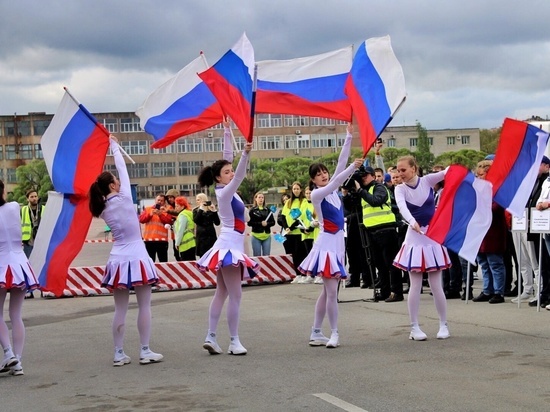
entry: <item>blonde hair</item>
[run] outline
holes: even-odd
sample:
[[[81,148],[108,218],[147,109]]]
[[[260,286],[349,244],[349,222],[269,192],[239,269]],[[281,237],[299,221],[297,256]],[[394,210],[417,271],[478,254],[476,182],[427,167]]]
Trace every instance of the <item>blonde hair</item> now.
[[[486,173],[488,172],[493,162],[492,160],[483,160],[477,163],[476,171],[482,170]]]
[[[200,202],[204,202],[208,200],[208,198],[206,194],[202,193],[198,193],[195,197],[200,199]],[[196,207],[200,206],[200,204],[201,203],[197,202]]]

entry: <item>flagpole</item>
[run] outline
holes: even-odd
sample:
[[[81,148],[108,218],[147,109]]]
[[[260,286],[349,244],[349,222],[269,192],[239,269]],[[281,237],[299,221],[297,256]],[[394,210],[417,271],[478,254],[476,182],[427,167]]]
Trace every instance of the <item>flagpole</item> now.
[[[67,87],[63,87],[65,91],[69,96],[79,107],[93,123],[97,125],[105,134],[108,138],[110,136],[110,132],[106,129],[104,125],[98,122],[96,118],[74,97],[70,92]]]
[[[254,67],[253,84],[252,92],[251,109],[250,117],[251,117],[249,132],[247,138],[247,142],[251,143],[253,139],[254,120],[255,112],[256,95],[257,85],[257,75],[258,67],[256,63]]]

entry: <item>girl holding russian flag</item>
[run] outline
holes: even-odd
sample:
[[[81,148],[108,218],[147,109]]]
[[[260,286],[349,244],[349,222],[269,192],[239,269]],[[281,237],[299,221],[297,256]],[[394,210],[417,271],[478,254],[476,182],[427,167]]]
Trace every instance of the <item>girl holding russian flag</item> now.
[[[241,284],[246,269],[249,277],[254,277],[259,270],[259,265],[244,253],[245,229],[245,205],[236,192],[246,174],[252,143],[246,143],[237,168],[233,171],[232,163],[233,157],[230,126],[229,121],[224,121],[224,135],[223,158],[202,169],[198,177],[198,182],[201,187],[215,185],[215,191],[219,209],[218,213],[222,224],[220,234],[213,247],[202,256],[196,263],[199,269],[204,272],[209,269],[216,272],[216,290],[209,309],[209,326],[203,348],[213,355],[223,353],[217,342],[216,334],[219,321],[225,301],[228,297],[227,319],[230,335],[230,342],[228,353],[235,355],[246,355],[247,350],[240,342],[238,334],[240,311],[240,305],[242,294]]]
[[[112,326],[112,330],[115,349],[114,354],[113,367],[123,366],[131,362],[130,357],[124,353],[123,345],[125,330],[125,320],[129,303],[129,291],[133,288],[136,295],[138,306],[137,325],[141,343],[140,364],[146,364],[158,362],[163,359],[163,355],[150,350],[149,343],[151,332],[151,285],[158,281],[154,264],[146,250],[141,234],[141,230],[132,199],[130,181],[126,166],[117,140],[114,136],[110,136],[110,145],[119,179],[109,172],[102,172],[90,187],[89,198],[89,207],[94,217],[101,217],[111,229],[114,241],[102,281],[102,286],[113,291],[115,310]]]
[[[342,203],[337,190],[351,174],[363,164],[363,159],[356,159],[349,167],[345,168],[351,150],[352,126],[348,125],[346,139],[342,148],[334,175],[330,177],[327,167],[320,163],[315,163],[309,166],[309,173],[313,188],[311,195],[311,199],[320,227],[320,232],[309,253],[299,266],[300,272],[307,276],[315,277],[320,276],[323,281],[323,289],[315,305],[314,320],[309,342],[309,346],[325,346],[329,348],[339,347],[337,290],[340,279],[346,279],[345,262],[344,216]],[[327,338],[322,332],[322,325],[325,315],[328,317],[331,330],[331,338]]]
[[[21,358],[23,351],[25,339],[25,328],[22,317],[22,307],[26,290],[32,291],[38,288],[38,283],[22,247],[22,234],[20,214],[20,205],[16,202],[5,202],[4,183],[0,179],[0,344],[3,349],[3,355],[0,365],[0,373],[7,372],[14,376],[23,375],[23,369],[21,365]],[[8,290],[10,292],[9,311],[12,330],[13,348],[10,343],[9,331],[3,316],[3,309]]]
[[[448,339],[450,335],[447,324],[446,313],[447,305],[442,283],[442,271],[451,266],[449,256],[445,247],[425,236],[429,223],[435,212],[435,205],[433,187],[445,178],[446,170],[430,174],[422,177],[418,175],[418,166],[413,156],[405,156],[398,159],[397,166],[397,172],[400,176],[403,184],[395,186],[395,199],[402,217],[409,226],[403,243],[394,261],[394,266],[409,272],[410,286],[408,297],[408,306],[411,328],[409,339],[421,341],[426,340],[427,336],[420,328],[418,322],[418,315],[423,273],[428,273],[430,287],[440,322],[437,339]]]

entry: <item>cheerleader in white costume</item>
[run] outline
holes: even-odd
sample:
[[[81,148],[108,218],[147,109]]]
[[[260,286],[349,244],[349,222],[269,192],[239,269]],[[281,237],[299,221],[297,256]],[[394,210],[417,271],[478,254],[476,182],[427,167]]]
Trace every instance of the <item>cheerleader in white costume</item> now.
[[[223,353],[217,342],[216,335],[217,328],[225,300],[229,297],[227,312],[227,318],[231,340],[228,353],[235,355],[244,355],[248,352],[239,341],[238,332],[241,296],[242,296],[241,281],[245,276],[253,278],[259,270],[259,264],[244,254],[245,228],[245,207],[243,202],[236,192],[245,176],[252,143],[246,143],[238,165],[234,173],[232,165],[233,155],[229,122],[224,122],[224,137],[223,160],[216,161],[213,165],[205,167],[201,172],[198,178],[199,184],[203,187],[215,184],[215,191],[218,204],[218,214],[222,225],[220,234],[213,247],[204,254],[196,263],[199,269],[204,272],[209,269],[216,273],[216,291],[209,309],[209,328],[203,347],[211,354],[218,354]]]
[[[316,303],[314,321],[310,338],[309,346],[325,346],[330,349],[339,346],[339,338],[337,325],[338,315],[337,292],[339,279],[347,279],[344,263],[345,250],[343,205],[338,194],[338,189],[362,163],[364,159],[357,159],[349,167],[345,168],[351,149],[352,129],[349,124],[345,141],[342,148],[334,175],[330,178],[327,167],[319,163],[312,164],[309,168],[309,174],[314,187],[311,193],[311,200],[320,225],[320,232],[309,253],[299,266],[299,271],[308,276],[321,276],[323,280],[323,289]],[[331,329],[331,338],[329,339],[322,334],[321,327],[326,313]]]
[[[113,366],[122,366],[130,363],[130,357],[125,354],[123,348],[125,329],[125,322],[129,301],[129,290],[134,288],[138,305],[137,325],[141,343],[140,364],[154,363],[162,360],[163,355],[152,352],[149,348],[149,343],[151,332],[151,285],[158,281],[155,267],[145,248],[141,235],[141,231],[135,208],[132,199],[130,181],[126,166],[118,144],[115,137],[111,136],[110,146],[118,173],[119,179],[109,172],[102,172],[90,188],[90,210],[95,217],[101,217],[110,228],[114,241],[102,281],[102,286],[108,288],[113,291],[115,306],[115,310],[112,328],[115,350]]]
[[[395,197],[401,216],[409,225],[404,242],[394,261],[394,265],[400,269],[408,271],[410,275],[410,287],[408,297],[408,307],[411,325],[410,340],[426,340],[427,336],[418,326],[418,315],[423,273],[427,272],[431,291],[440,321],[440,326],[437,339],[445,339],[450,336],[447,324],[446,313],[447,304],[442,284],[442,271],[451,266],[450,259],[445,247],[425,236],[430,221],[435,211],[434,193],[433,188],[435,184],[443,180],[447,170],[418,177],[418,167],[415,160],[412,156],[406,156],[399,159],[397,163],[397,172],[404,182],[395,187]]]
[[[39,287],[38,283],[22,247],[22,234],[20,214],[20,205],[16,202],[6,202],[4,198],[4,183],[0,179],[0,318],[0,343],[3,349],[3,355],[0,366],[0,373],[9,372],[13,375],[23,375],[23,370],[20,363],[25,341],[25,329],[22,317],[22,307],[26,290],[34,290]],[[10,343],[9,330],[3,316],[3,309],[8,290],[10,294],[9,311],[12,330],[13,348]]]

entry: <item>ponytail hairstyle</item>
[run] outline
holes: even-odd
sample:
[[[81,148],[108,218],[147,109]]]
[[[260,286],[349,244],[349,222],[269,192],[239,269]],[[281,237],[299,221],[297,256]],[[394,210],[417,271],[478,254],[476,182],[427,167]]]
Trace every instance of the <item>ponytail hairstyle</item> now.
[[[91,212],[94,217],[99,217],[105,208],[106,197],[111,191],[109,185],[115,182],[113,174],[109,172],[102,172],[98,177],[95,182],[91,185],[89,193],[89,208]]]
[[[203,168],[200,172],[198,176],[198,182],[200,187],[211,186],[217,182],[216,178],[220,176],[222,168],[227,165],[232,163],[227,160],[223,159],[224,160],[218,160],[211,165],[212,166],[207,166]]]
[[[1,179],[0,181],[0,206],[3,206],[6,202],[6,200],[4,198],[4,192],[5,188],[4,183]]]

